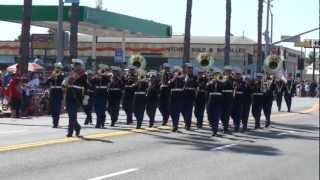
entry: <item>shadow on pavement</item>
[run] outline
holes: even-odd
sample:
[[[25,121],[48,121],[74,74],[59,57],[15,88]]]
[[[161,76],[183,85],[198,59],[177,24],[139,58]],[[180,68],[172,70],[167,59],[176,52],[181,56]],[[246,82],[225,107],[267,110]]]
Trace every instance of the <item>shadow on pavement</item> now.
[[[218,151],[217,148],[218,148],[225,145],[231,145],[229,144],[222,144],[218,142],[218,138],[199,137],[195,136],[177,137],[170,137],[152,133],[148,132],[141,132],[140,134],[148,135],[161,139],[160,142],[172,145],[191,146],[192,151],[193,150],[208,151]],[[226,150],[229,152],[239,153],[243,153],[255,155],[276,156],[280,155],[282,154],[280,150],[276,148],[268,146],[261,145],[247,144],[238,144],[235,146],[230,147]]]
[[[106,143],[113,143],[113,141],[108,140],[104,139],[94,138],[87,138],[82,136],[78,137],[82,140],[87,141],[92,141]]]

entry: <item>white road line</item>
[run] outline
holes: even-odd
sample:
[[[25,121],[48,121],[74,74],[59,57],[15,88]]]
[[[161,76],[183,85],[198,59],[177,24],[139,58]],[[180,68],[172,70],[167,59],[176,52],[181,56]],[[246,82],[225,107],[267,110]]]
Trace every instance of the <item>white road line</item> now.
[[[229,145],[225,145],[214,148],[213,150],[221,150],[232,147],[238,145],[236,144],[227,144]]]
[[[19,133],[25,132],[28,130],[11,130],[13,131],[8,131],[0,132],[0,135],[6,134],[10,134]]]
[[[281,133],[277,134],[279,136],[289,134],[286,132]]]
[[[287,131],[280,133],[276,134],[279,136],[289,134],[293,134],[298,132],[294,131],[290,130],[291,131]]]
[[[140,170],[137,168],[131,168],[133,169],[128,169],[126,170],[113,173],[98,177],[87,179],[90,180],[101,180],[106,179],[117,176],[121,175],[126,174]]]

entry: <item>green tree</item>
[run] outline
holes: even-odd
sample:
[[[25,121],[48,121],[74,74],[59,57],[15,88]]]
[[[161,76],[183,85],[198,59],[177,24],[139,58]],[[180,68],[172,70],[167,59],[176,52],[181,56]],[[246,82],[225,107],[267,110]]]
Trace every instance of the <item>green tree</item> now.
[[[19,52],[20,56],[18,59],[18,63],[20,68],[20,73],[23,74],[27,73],[28,71],[28,67],[29,55],[30,45],[29,47],[30,41],[30,28],[31,24],[32,8],[32,0],[24,0],[23,10],[22,25],[21,38],[19,39],[20,41],[20,48]]]
[[[257,53],[257,72],[261,72],[262,70],[263,59],[262,58],[262,26],[263,16],[262,18],[263,14],[263,0],[258,0],[258,36]]]
[[[225,40],[224,57],[224,65],[230,65],[230,38],[231,32],[230,34],[231,28],[231,12],[232,14],[231,0],[226,0],[226,23],[225,36]]]
[[[191,32],[190,34],[191,28],[192,10],[192,0],[187,0],[187,6],[185,22],[185,26],[184,41],[183,62],[189,62],[190,60],[190,40]]]

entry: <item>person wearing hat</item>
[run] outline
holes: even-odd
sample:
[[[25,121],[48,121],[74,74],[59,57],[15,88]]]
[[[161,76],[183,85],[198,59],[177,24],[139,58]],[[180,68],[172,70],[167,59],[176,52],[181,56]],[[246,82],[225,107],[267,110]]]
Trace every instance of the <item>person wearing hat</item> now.
[[[68,130],[67,137],[72,137],[75,130],[76,136],[80,136],[80,133],[81,127],[77,119],[77,111],[79,107],[83,105],[85,95],[88,87],[86,74],[85,73],[83,69],[83,62],[79,59],[73,59],[73,69],[69,75],[64,81],[64,86],[66,86],[66,108],[69,119]]]
[[[198,86],[195,101],[195,105],[194,114],[197,120],[197,128],[201,129],[203,125],[203,121],[205,108],[206,102],[206,86],[208,82],[208,78],[203,70],[200,69],[198,72],[197,81]]]
[[[170,66],[168,63],[164,63],[163,68],[163,69],[160,74],[160,83],[159,102],[159,109],[163,119],[162,123],[163,127],[165,125],[167,125],[169,119],[170,113],[169,109],[170,99],[170,90],[168,84],[169,80],[173,77],[173,75],[170,71]]]
[[[155,117],[157,106],[158,106],[159,96],[158,97],[160,87],[159,78],[157,75],[157,72],[152,71],[147,74],[148,83],[147,96],[146,94],[147,98],[146,112],[149,118],[149,126],[150,128],[154,126]]]
[[[207,111],[208,120],[213,134],[211,135],[216,136],[218,132],[218,130],[219,120],[220,120],[222,112],[223,96],[222,91],[223,87],[223,83],[220,79],[221,76],[222,78],[222,74],[220,71],[216,71],[214,70],[213,78],[206,84],[206,89],[208,94]]]
[[[291,112],[292,97],[293,97],[296,92],[296,84],[293,78],[292,79],[292,74],[289,74],[287,82],[285,86],[284,97],[287,107],[287,111],[290,112]]]
[[[110,77],[107,70],[107,66],[100,66],[96,76],[91,80],[91,83],[94,88],[95,95],[95,99],[94,103],[95,111],[97,118],[96,124],[95,128],[104,128],[105,126],[106,117],[107,103],[107,92],[108,86],[110,82]]]
[[[276,101],[279,113],[281,111],[282,103],[282,101],[284,93],[285,87],[285,83],[282,79],[278,78],[277,80],[276,78],[276,87],[275,91],[276,97]]]
[[[178,66],[179,67],[174,67],[174,74],[172,78],[168,81],[168,83],[170,90],[170,110],[170,114],[172,121],[172,130],[173,132],[177,132],[179,123],[180,115],[182,108],[183,104],[182,99],[183,98],[182,96],[184,84],[184,77],[182,73],[182,69]]]
[[[190,130],[191,129],[192,115],[194,102],[195,100],[197,83],[197,79],[193,74],[193,66],[191,63],[187,63],[185,64],[184,83],[184,87],[182,101],[183,104],[182,109],[181,109],[185,124],[185,128],[186,130]]]
[[[245,84],[244,83],[242,79],[242,74],[241,69],[235,67],[234,72],[233,84],[234,90],[233,95],[234,99],[232,107],[231,116],[233,120],[234,126],[234,132],[239,132],[241,122],[241,118],[243,109],[244,95]]]
[[[111,120],[111,127],[114,127],[116,122],[118,121],[119,112],[120,108],[120,103],[122,95],[122,90],[124,86],[124,82],[121,77],[121,70],[119,67],[113,66],[112,68],[111,66],[112,74],[112,75],[110,83],[108,87],[108,94],[107,98],[108,102],[108,113],[110,114]]]
[[[60,114],[62,101],[63,99],[63,94],[62,83],[64,79],[64,74],[62,71],[63,66],[62,63],[59,62],[54,65],[55,68],[52,73],[50,77],[45,81],[44,86],[50,88],[49,95],[49,111],[51,115],[53,122],[53,128],[58,128],[59,124]]]
[[[133,118],[132,120],[133,112],[133,103],[134,89],[133,85],[138,81],[138,74],[135,67],[133,66],[129,66],[129,69],[127,73],[124,78],[124,93],[123,97],[122,106],[125,112],[127,117],[126,122],[128,125],[133,123]]]
[[[242,109],[241,116],[242,128],[242,132],[248,131],[247,130],[247,128],[250,111],[251,106],[252,102],[252,95],[254,87],[253,81],[247,77],[243,80],[244,86],[242,99],[242,103],[241,105]]]
[[[224,102],[223,100],[222,107],[222,111],[221,118],[223,125],[223,129],[225,134],[230,133],[229,128],[229,122],[232,109],[233,102],[234,98],[233,93],[234,95],[234,90],[233,81],[231,75],[232,71],[232,67],[230,66],[225,66],[224,69],[224,74],[225,80],[223,83],[223,87],[222,91]]]
[[[133,100],[133,112],[136,119],[137,120],[136,129],[140,129],[141,128],[144,117],[144,114],[146,109],[147,101],[147,97],[146,95],[148,87],[148,81],[144,73],[140,73],[138,81],[137,80],[135,84],[133,84],[134,93]]]
[[[264,99],[262,104],[262,108],[265,116],[266,121],[265,123],[265,127],[269,127],[271,122],[271,116],[272,106],[274,98],[274,94],[276,87],[275,81],[275,77],[270,75],[267,75],[266,79],[264,82],[265,87],[264,90]]]
[[[88,102],[83,105],[84,112],[86,115],[86,116],[85,120],[84,125],[92,124],[92,112],[95,99],[95,93],[94,88],[91,82],[92,81],[94,77],[94,73],[90,70],[88,70],[87,72],[86,70],[87,80],[88,87],[87,92],[87,97],[89,97]]]
[[[260,121],[261,117],[261,113],[263,105],[264,97],[264,89],[263,78],[263,74],[261,73],[257,73],[256,75],[256,79],[254,83],[253,90],[252,107],[252,114],[255,120],[255,129],[260,129],[261,127]]]

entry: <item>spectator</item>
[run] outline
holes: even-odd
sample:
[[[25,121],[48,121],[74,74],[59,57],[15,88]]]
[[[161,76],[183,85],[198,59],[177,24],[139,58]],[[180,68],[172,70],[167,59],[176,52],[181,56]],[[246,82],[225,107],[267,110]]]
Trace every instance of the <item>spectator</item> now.
[[[9,82],[8,89],[9,102],[11,110],[11,117],[15,118],[19,118],[20,114],[21,105],[22,93],[21,80],[18,74],[15,74]]]

